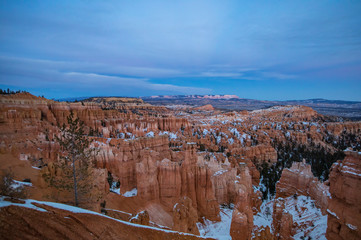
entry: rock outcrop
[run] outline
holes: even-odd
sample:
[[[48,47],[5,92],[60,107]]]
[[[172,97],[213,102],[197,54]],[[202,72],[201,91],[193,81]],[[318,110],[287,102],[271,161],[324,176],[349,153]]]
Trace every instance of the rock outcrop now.
[[[252,187],[252,179],[250,174],[248,168],[244,165],[241,169],[240,179],[242,179],[243,183],[239,189],[235,203],[235,206],[233,211],[232,218],[230,233],[232,239],[237,239],[242,240],[247,239],[251,239],[251,236],[253,225],[252,197],[253,188]]]
[[[194,108],[193,108],[194,110],[205,111],[213,111],[215,110],[213,106],[211,104],[207,104],[207,105],[202,106]]]
[[[345,151],[347,157],[343,160],[333,164],[332,170],[330,176],[330,187],[331,199],[329,200],[328,213],[328,224],[326,236],[328,240],[355,240],[361,238],[361,193],[360,189],[361,179],[361,152]]]
[[[295,195],[299,195],[310,196],[316,203],[317,207],[321,208],[323,214],[326,214],[328,204],[329,194],[329,187],[323,183],[318,180],[313,174],[311,170],[311,166],[304,162],[297,162],[293,163],[291,168],[285,168],[279,181],[276,186],[276,198],[284,198]]]
[[[285,210],[285,200],[282,198],[276,198],[274,202],[273,219],[272,227],[273,227],[274,236],[276,240],[289,240],[293,239],[294,232],[293,227],[293,218],[291,214],[286,211]]]
[[[301,237],[307,239],[307,237],[317,238],[324,237],[326,228],[326,212],[330,195],[328,186],[318,180],[313,174],[311,170],[311,166],[303,162],[294,162],[291,168],[286,168],[283,170],[282,175],[276,186],[276,195],[273,201],[273,221],[272,223],[273,235],[275,239],[298,239]],[[266,232],[263,233],[267,236]]]
[[[196,224],[198,221],[198,216],[197,211],[193,206],[192,201],[190,198],[186,197],[182,197],[179,201],[180,202],[176,203],[173,209],[173,230],[177,231],[190,233],[194,234],[199,235],[199,232],[197,227]]]

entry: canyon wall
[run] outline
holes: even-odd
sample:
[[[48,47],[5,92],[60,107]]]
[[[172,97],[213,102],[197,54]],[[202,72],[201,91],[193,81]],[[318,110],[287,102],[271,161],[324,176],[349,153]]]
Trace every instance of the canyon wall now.
[[[326,235],[328,240],[355,240],[361,238],[361,193],[360,189],[361,181],[361,156],[360,152],[349,151],[345,151],[346,157],[344,160],[333,164],[332,170],[330,176],[330,187],[331,199],[329,200],[328,213],[328,226]]]

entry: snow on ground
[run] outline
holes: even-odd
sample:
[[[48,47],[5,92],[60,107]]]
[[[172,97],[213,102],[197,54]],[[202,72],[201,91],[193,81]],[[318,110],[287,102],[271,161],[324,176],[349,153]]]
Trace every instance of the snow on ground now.
[[[293,220],[299,227],[293,239],[303,239],[303,237],[310,237],[313,239],[326,240],[325,234],[327,227],[327,215],[323,215],[320,209],[316,207],[314,201],[308,197],[304,196],[298,196],[297,198],[291,197],[286,198],[285,211],[289,212],[293,216]]]
[[[146,136],[146,137],[150,138],[154,138],[154,133],[155,132],[151,131],[147,133]]]
[[[13,184],[12,182],[11,187],[15,189],[20,187],[31,186],[32,186],[32,183],[28,182],[24,182],[15,180],[13,180]]]
[[[158,135],[160,136],[164,135],[168,135],[169,140],[173,140],[178,138],[177,134],[172,132],[164,131],[162,132],[161,130]]]
[[[213,176],[216,176],[221,175],[226,172],[228,172],[228,170],[223,169],[221,170],[220,170],[214,173]]]
[[[233,209],[225,208],[221,207],[220,210],[221,221],[219,222],[215,222],[205,219],[204,220],[204,224],[203,224],[199,222],[197,224],[200,234],[200,236],[209,237],[221,240],[231,240],[230,231]]]
[[[29,208],[40,211],[46,212],[46,210],[35,206],[30,203],[34,201],[29,200],[24,200],[25,202],[24,204],[18,203],[13,203],[8,201],[4,201],[4,199],[7,197],[1,196],[0,197],[0,208],[2,207],[6,207],[11,205],[23,207]]]
[[[121,188],[117,187],[117,182],[113,182],[112,187],[111,185],[110,191],[119,195],[123,195],[125,197],[132,197],[137,196],[137,188],[131,189],[133,190],[128,191],[123,194],[120,193],[120,189]]]
[[[325,235],[327,227],[327,214],[323,216],[320,209],[316,207],[314,201],[308,197],[304,196],[298,196],[297,198],[292,196],[292,197],[285,198],[285,208],[283,211],[291,214],[293,218],[294,223],[298,226],[296,234],[294,236],[294,240],[303,239],[308,239],[309,236],[311,239],[326,240]],[[269,226],[272,233],[272,225],[273,217],[272,219],[274,199],[270,199],[263,202],[260,209],[261,211],[254,216],[254,226],[260,229]]]
[[[131,190],[124,193],[123,196],[126,197],[132,197],[137,196],[137,188],[135,188]]]
[[[271,230],[271,227],[273,219],[272,217],[273,211],[273,207],[274,199],[270,200],[264,200],[260,208],[260,212],[257,213],[254,217],[254,225],[260,227],[265,227],[269,226]]]
[[[104,208],[104,210],[114,211],[117,212],[122,213],[127,215],[131,215],[130,216],[133,214],[119,210],[107,208]]]
[[[110,191],[119,195],[120,195],[120,188],[111,188]]]
[[[120,189],[121,188],[117,187],[117,182],[113,182],[110,188],[110,191],[119,195],[120,195]]]

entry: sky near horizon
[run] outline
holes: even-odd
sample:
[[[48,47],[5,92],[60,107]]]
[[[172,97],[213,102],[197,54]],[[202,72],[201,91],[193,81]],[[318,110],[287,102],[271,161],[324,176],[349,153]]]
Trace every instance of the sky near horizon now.
[[[0,88],[9,88],[13,90],[26,90],[36,95],[43,95],[48,98],[60,98],[88,96],[134,96],[200,94],[233,94],[243,98],[267,100],[282,100],[319,98],[361,101],[361,1],[337,1],[333,0],[259,1],[211,1],[186,0],[180,1],[68,1],[38,1],[0,0]]]

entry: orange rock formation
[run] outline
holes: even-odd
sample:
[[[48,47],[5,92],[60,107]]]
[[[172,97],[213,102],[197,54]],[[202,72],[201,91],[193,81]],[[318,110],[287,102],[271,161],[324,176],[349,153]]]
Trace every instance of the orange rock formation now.
[[[342,240],[340,239],[355,240],[361,238],[361,193],[360,189],[361,179],[361,154],[358,152],[346,151],[346,157],[342,162],[338,162],[333,165],[330,177],[330,187],[331,199],[329,200],[328,213],[328,224],[326,236],[328,240]]]

